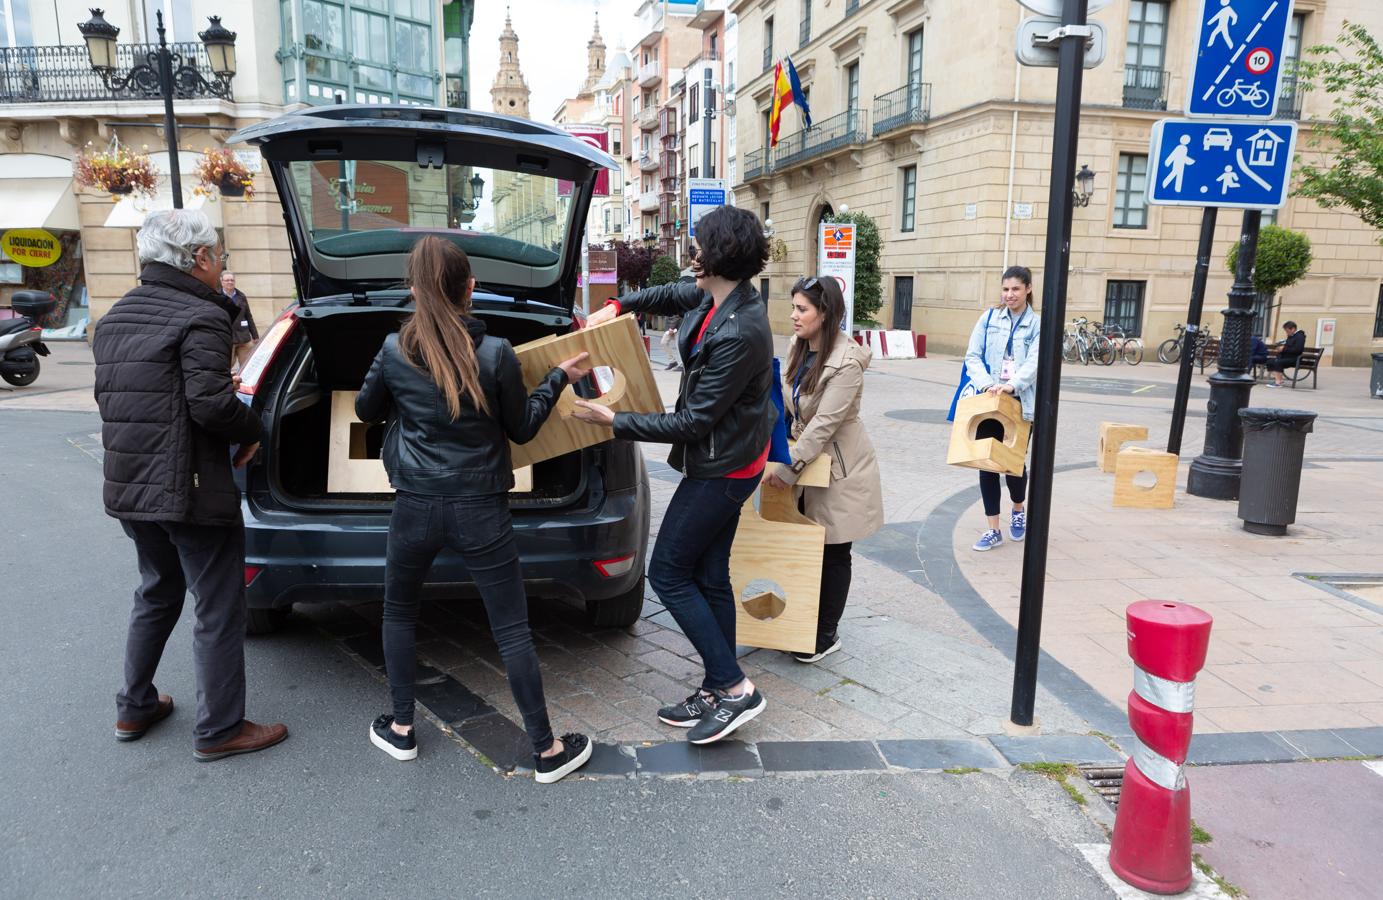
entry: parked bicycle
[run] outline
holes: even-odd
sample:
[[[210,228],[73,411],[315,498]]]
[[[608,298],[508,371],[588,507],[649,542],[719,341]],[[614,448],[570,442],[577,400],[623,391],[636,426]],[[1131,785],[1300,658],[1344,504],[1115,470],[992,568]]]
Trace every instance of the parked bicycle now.
[[[1063,341],[1063,359],[1069,363],[1079,361],[1087,365],[1093,360],[1103,365],[1110,365],[1115,361],[1117,354],[1113,342],[1102,332],[1099,323],[1091,323],[1086,317],[1080,317],[1068,323]]]
[[[1140,338],[1134,337],[1127,337],[1122,329],[1117,326],[1108,326],[1103,329],[1105,334],[1114,346],[1116,358],[1122,360],[1129,365],[1138,365],[1142,361],[1144,353],[1144,347]]]
[[[1173,364],[1179,361],[1184,344],[1185,326],[1179,323],[1174,326],[1175,336],[1162,342],[1157,349],[1157,359],[1164,364]],[[1195,351],[1197,356],[1213,336],[1207,330],[1198,328],[1195,343]]]

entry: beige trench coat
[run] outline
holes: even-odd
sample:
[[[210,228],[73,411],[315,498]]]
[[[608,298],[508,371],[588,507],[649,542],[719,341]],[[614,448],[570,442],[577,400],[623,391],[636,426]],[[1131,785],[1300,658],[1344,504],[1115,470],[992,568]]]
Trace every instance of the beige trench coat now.
[[[804,498],[805,515],[826,528],[826,541],[833,544],[857,541],[877,532],[884,524],[881,484],[876,454],[859,415],[864,372],[872,359],[872,351],[848,338],[838,339],[828,358],[816,391],[793,400],[792,373],[783,373],[783,392],[788,413],[792,416],[793,462],[809,463],[823,453],[830,454],[831,482],[828,488],[799,487],[798,495]],[[790,485],[798,477],[788,465],[777,464],[776,475]]]

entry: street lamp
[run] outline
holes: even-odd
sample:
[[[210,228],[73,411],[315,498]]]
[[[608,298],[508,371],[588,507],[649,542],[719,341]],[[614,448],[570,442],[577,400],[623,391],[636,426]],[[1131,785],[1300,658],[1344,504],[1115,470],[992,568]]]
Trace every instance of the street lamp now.
[[[458,197],[453,198],[453,205],[457,210],[473,211],[479,208],[483,196],[484,180],[479,173],[475,173],[469,180],[470,198]]]
[[[87,46],[91,66],[111,91],[128,91],[145,98],[161,97],[164,102],[164,126],[169,158],[169,172],[174,208],[183,208],[178,149],[177,125],[173,110],[174,97],[182,98],[209,95],[223,99],[231,99],[231,81],[236,71],[235,44],[236,34],[222,27],[219,16],[209,17],[209,28],[200,33],[215,80],[207,81],[193,64],[186,63],[181,54],[170,50],[166,42],[162,10],[156,12],[158,47],[122,76],[116,74],[118,28],[106,21],[101,8],[92,8],[90,20],[77,26]]]
[[[1081,168],[1075,175],[1075,179],[1079,186],[1077,190],[1073,190],[1072,197],[1074,205],[1081,207],[1087,207],[1093,194],[1093,188],[1096,175],[1086,164],[1082,164]]]
[[[770,218],[766,218],[763,223],[763,234],[765,238],[771,238],[776,234],[773,224],[773,220]]]

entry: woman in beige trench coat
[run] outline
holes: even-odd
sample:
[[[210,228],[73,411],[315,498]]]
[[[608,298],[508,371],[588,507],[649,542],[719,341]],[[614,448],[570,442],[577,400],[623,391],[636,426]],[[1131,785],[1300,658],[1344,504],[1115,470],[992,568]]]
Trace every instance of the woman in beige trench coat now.
[[[799,662],[814,663],[842,647],[837,631],[847,600],[851,578],[851,544],[876,532],[884,523],[881,486],[876,454],[859,416],[863,377],[873,354],[841,331],[845,302],[838,282],[830,276],[798,280],[792,291],[794,336],[790,344],[783,391],[793,439],[792,464],[771,466],[766,482],[775,486],[793,485],[805,467],[823,453],[831,460],[831,479],[828,488],[806,487],[798,489],[805,514],[826,529],[815,653],[793,654]]]

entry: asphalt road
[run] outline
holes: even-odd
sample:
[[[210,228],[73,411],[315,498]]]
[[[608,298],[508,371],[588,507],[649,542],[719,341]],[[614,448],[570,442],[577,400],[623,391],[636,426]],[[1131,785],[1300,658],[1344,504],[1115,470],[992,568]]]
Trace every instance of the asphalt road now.
[[[125,622],[135,581],[132,546],[100,506],[100,465],[77,446],[100,425],[92,413],[0,410],[6,548],[0,566],[0,675],[6,688],[0,714],[6,740],[0,752],[0,897],[65,897],[160,895],[246,896],[473,895],[787,896],[805,893],[867,897],[1108,897],[1108,891],[1070,845],[1103,839],[1097,829],[1045,778],[1027,773],[840,775],[750,780],[590,779],[542,787],[527,778],[502,778],[431,724],[422,724],[420,760],[397,764],[368,745],[367,724],[387,704],[386,688],[329,640],[305,624],[247,645],[250,718],[288,723],[290,739],[263,753],[206,764],[192,758],[191,602],[167,649],[157,686],[175,696],[179,710],[140,742],[119,745],[111,732]]]

